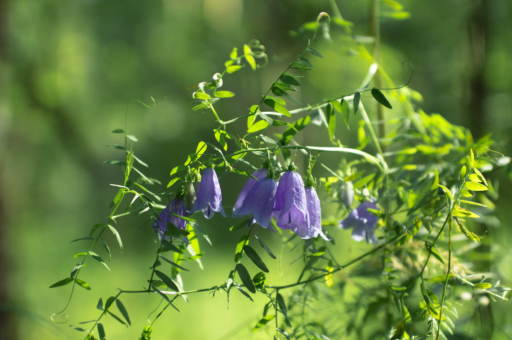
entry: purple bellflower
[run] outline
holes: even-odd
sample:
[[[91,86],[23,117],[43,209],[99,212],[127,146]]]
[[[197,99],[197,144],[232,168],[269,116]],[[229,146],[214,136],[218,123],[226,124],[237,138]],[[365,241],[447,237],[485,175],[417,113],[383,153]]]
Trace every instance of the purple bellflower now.
[[[176,198],[171,201],[169,205],[165,207],[158,218],[154,221],[153,227],[157,233],[161,236],[167,231],[167,223],[172,223],[177,227],[182,230],[186,230],[186,221],[171,214],[174,213],[181,216],[186,216],[185,203],[183,199],[179,198]]]
[[[241,217],[252,214],[253,218],[253,223],[255,222],[264,228],[269,228],[277,189],[277,184],[275,180],[267,176],[256,181],[255,182],[247,193],[245,198],[241,206],[233,212],[233,217]]]
[[[216,172],[211,168],[207,168],[203,173],[198,189],[195,203],[190,213],[191,214],[197,211],[201,210],[206,219],[211,219],[216,212],[220,212],[225,218],[226,216],[222,206],[222,193]]]
[[[267,170],[265,169],[259,169],[252,174],[256,179],[256,180],[250,177],[246,182],[233,208],[233,212],[234,212],[242,206],[243,202],[251,188],[253,187],[257,180],[264,178],[267,176]]]
[[[322,231],[321,224],[321,210],[320,201],[318,197],[317,193],[314,187],[305,187],[305,193],[307,209],[308,216],[307,223],[301,223],[292,230],[296,233],[303,239],[315,238],[319,235],[326,240],[329,241],[329,240]]]
[[[340,222],[340,226],[344,229],[348,229],[353,228],[352,233],[352,238],[356,241],[361,241],[366,239],[367,243],[377,243],[377,240],[375,236],[375,227],[378,221],[378,217],[370,213],[367,209],[374,209],[378,210],[378,207],[374,204],[368,201],[361,204],[349,214],[347,218]]]
[[[303,181],[300,175],[294,171],[287,171],[282,175],[277,189],[275,201],[273,209],[273,215],[276,219],[277,225],[283,229],[295,229],[300,225],[309,225],[305,190]]]

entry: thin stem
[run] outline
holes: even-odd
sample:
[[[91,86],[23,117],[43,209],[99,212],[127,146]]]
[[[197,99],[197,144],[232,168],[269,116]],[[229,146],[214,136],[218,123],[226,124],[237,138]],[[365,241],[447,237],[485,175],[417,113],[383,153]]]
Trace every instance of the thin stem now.
[[[451,267],[451,257],[452,247],[451,249],[452,241],[452,232],[453,220],[450,214],[449,219],[450,219],[449,224],[449,251],[448,266],[446,278],[444,285],[443,290],[440,307],[440,312],[438,328],[436,338],[436,340],[438,340],[440,331],[440,329],[442,322],[443,308],[446,294],[446,290],[448,282],[450,277]]]
[[[372,0],[370,11],[370,15],[371,19],[370,24],[370,36],[374,36],[374,51],[373,58],[380,68],[380,62],[381,64],[380,55],[380,19],[379,14],[380,8],[380,0]],[[383,110],[381,105],[377,103],[377,116],[379,121],[384,119],[384,115]],[[374,77],[375,87],[381,88],[381,83],[380,74],[377,72]],[[381,124],[383,125],[379,125],[379,137],[382,138],[385,136],[385,125]]]
[[[376,252],[384,247],[389,244],[399,240],[405,236],[405,233],[395,237],[383,244],[366,253],[363,254],[355,259],[350,261],[344,265],[339,267],[328,273],[322,275],[314,276],[306,280],[291,284],[282,286],[275,286],[267,285],[266,287],[275,289],[279,290],[280,289],[284,289],[293,287],[305,284],[325,277],[346,268],[351,265],[356,263],[366,257]]]

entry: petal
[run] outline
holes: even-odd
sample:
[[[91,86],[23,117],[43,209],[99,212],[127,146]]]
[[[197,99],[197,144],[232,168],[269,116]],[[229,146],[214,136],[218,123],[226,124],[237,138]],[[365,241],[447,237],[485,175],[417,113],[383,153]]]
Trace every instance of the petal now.
[[[358,212],[357,210],[353,210],[343,221],[341,221],[339,225],[344,229],[348,229],[357,227],[359,220]]]
[[[246,215],[252,214],[256,222],[266,229],[269,226],[276,194],[277,184],[274,180],[265,177],[255,183],[248,193],[241,207],[233,213],[233,217],[242,217]]]
[[[267,170],[265,169],[259,169],[252,174],[257,180],[254,179],[250,177],[246,182],[233,208],[233,212],[234,211],[241,207],[242,204],[245,198],[250,190],[256,182],[258,180],[267,176]]]
[[[365,226],[357,226],[356,228],[355,226],[352,232],[352,237],[355,241],[359,242],[366,239],[366,229],[363,227]]]
[[[287,171],[281,178],[278,188],[277,187],[276,199],[273,210],[280,213],[279,214],[281,218],[291,210],[293,205],[302,213],[304,220],[307,213],[305,191],[303,182],[300,174],[292,171]]]
[[[214,213],[222,210],[222,195],[220,185],[215,171],[211,168],[207,168],[203,173],[199,187],[197,193],[197,198],[193,208],[189,213],[193,213],[197,211],[202,210],[206,218],[211,218]]]

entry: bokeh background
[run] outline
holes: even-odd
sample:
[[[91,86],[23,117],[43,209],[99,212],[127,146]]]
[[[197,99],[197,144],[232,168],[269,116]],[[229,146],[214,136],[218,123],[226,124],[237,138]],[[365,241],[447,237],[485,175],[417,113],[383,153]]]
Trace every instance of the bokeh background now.
[[[68,275],[76,261],[71,255],[84,250],[85,245],[68,241],[85,236],[94,224],[103,221],[116,190],[108,184],[122,182],[121,168],[103,164],[106,159],[121,159],[121,152],[103,146],[123,142],[109,131],[123,126],[127,102],[134,98],[150,104],[152,96],[157,103],[153,110],[131,103],[127,130],[140,140],[135,145],[136,154],[151,166],[146,173],[164,183],[153,191],[164,192],[171,168],[182,163],[200,140],[209,139],[216,125],[210,112],[192,112],[190,87],[220,71],[234,46],[240,48],[251,39],[259,39],[269,55],[269,65],[255,72],[246,68],[224,79],[224,89],[236,92],[236,97],[218,104],[220,116],[226,119],[246,114],[248,107],[257,103],[270,84],[305,45],[305,38],[290,35],[306,22],[314,21],[320,11],[332,12],[329,0],[157,0],[147,1],[125,0],[0,0],[0,339],[75,339],[83,336],[68,325],[97,318],[96,300],[115,294],[117,288],[140,289],[146,282],[156,247],[154,234],[144,216],[119,221],[118,226],[126,248],[121,256],[111,235],[106,236],[113,252],[110,272],[92,261],[81,275],[92,287],[91,292],[78,288],[67,313],[70,321],[63,326],[52,323],[49,316],[65,306],[71,286],[49,290],[48,286]],[[422,107],[426,113],[439,113],[455,124],[470,127],[476,137],[492,132],[497,144],[494,149],[512,156],[512,74],[509,63],[512,58],[512,3],[508,0],[400,0],[410,17],[403,20],[382,17],[381,30],[383,64],[398,85],[406,81],[411,69],[400,70],[400,63],[406,58],[414,64],[416,72],[410,86],[424,95]],[[194,295],[188,305],[179,302],[181,313],[170,310],[156,323],[154,339],[215,339],[266,338],[263,332],[250,335],[265,301],[258,298],[254,304],[235,292],[228,310],[225,295]],[[358,88],[369,66],[346,52],[351,43],[332,27],[333,42],[318,41],[316,46],[326,58],[317,61],[296,97],[304,103],[313,103]],[[234,248],[240,234],[227,232],[234,221],[217,217],[207,222],[200,219],[214,246],[200,240],[205,252],[203,271],[194,263],[186,264],[192,271],[183,275],[186,289],[208,287],[224,282],[233,265]],[[496,213],[502,225],[494,230],[491,250],[496,256],[491,267],[512,281],[511,259],[507,252],[512,236],[509,226],[512,185],[505,170],[490,176],[501,183]],[[150,312],[159,304],[158,296],[123,296],[133,324],[128,330],[111,318],[106,324],[109,339],[137,339]],[[369,0],[336,1],[345,19],[355,23],[354,34],[368,36]],[[272,273],[269,280],[276,284],[294,281],[301,264],[290,265],[286,248],[281,262],[265,259]],[[225,207],[230,208],[245,179],[234,175],[223,179]],[[348,233],[339,232],[341,257],[369,249],[367,245],[353,242]],[[494,312],[503,334],[512,334],[512,315],[504,313],[510,304],[504,303]],[[300,137],[303,144],[328,145],[327,133],[312,129]],[[349,131],[339,123],[338,134],[345,145],[356,146],[356,130]],[[276,254],[283,250],[280,239],[270,232],[260,232]],[[244,134],[244,123],[230,127],[232,134]],[[325,161],[337,165],[339,156]],[[96,251],[106,257],[103,248]]]

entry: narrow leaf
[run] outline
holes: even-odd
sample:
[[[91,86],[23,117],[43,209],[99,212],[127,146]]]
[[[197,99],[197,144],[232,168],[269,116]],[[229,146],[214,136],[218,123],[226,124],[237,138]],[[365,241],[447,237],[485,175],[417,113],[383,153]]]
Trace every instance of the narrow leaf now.
[[[253,293],[256,293],[256,289],[248,271],[247,270],[240,262],[236,266],[236,270],[240,277],[240,278],[247,289]]]
[[[119,299],[116,299],[116,303],[119,310],[129,325],[131,326],[131,322],[127,311],[125,307]]]
[[[269,272],[269,271],[267,267],[258,254],[253,248],[249,246],[244,246],[244,250],[248,257],[252,260],[255,265],[263,271],[267,273]]]
[[[376,101],[380,103],[382,105],[390,109],[392,109],[392,106],[384,95],[379,89],[375,88],[374,87],[371,91],[372,96],[374,97]]]

